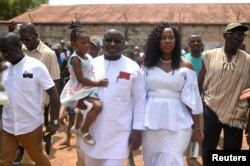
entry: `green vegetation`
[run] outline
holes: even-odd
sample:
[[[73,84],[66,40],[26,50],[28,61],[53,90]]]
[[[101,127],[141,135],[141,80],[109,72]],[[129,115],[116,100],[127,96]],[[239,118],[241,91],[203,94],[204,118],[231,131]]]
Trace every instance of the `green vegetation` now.
[[[0,20],[8,20],[25,12],[39,6],[41,4],[48,4],[48,1],[50,0],[0,0]]]

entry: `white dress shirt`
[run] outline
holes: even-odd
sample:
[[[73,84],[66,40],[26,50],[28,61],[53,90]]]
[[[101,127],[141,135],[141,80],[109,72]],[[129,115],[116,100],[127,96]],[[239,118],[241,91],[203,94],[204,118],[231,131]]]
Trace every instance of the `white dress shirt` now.
[[[3,107],[2,122],[3,120],[3,129],[9,133],[16,135],[19,135],[31,132],[42,124],[43,124],[44,120],[42,105],[42,91],[50,88],[54,86],[54,82],[51,78],[46,66],[39,61],[34,58],[27,56],[25,56],[21,61],[14,65],[9,64],[8,69],[4,71],[3,76],[3,82],[9,99],[9,103]]]

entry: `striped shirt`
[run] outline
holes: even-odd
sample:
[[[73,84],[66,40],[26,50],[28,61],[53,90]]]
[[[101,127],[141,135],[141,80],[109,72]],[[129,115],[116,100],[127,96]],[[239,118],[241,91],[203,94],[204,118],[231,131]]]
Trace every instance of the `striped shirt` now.
[[[248,119],[248,113],[249,105],[247,100],[241,101],[238,99],[240,95],[243,90],[250,87],[250,55],[243,51],[239,50],[237,54],[232,59],[236,56],[235,63],[236,64],[234,68],[228,67],[223,68],[223,60],[226,56],[224,52],[224,48],[219,48],[210,50],[203,53],[203,59],[206,70],[206,73],[203,85],[204,100],[207,105],[216,113],[218,117],[221,122],[230,126],[245,129]]]

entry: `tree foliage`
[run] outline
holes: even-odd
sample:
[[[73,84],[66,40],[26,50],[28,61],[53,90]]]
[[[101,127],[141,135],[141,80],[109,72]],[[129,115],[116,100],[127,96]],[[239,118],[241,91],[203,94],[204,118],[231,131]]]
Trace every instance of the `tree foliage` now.
[[[41,4],[48,4],[48,1],[50,0],[0,0],[0,19],[4,20],[8,20],[25,12],[39,6]]]

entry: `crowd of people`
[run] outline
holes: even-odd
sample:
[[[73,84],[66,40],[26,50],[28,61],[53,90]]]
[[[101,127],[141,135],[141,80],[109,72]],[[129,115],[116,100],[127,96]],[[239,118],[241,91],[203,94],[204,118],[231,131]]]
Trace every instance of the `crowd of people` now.
[[[0,67],[2,87],[6,97],[0,112],[0,166],[7,166],[20,162],[25,151],[30,157],[32,162],[39,166],[51,166],[49,158],[51,139],[59,127],[59,123],[63,124],[67,121],[67,134],[61,145],[70,146],[71,133],[77,135],[77,166],[123,166],[124,162],[132,152],[142,147],[143,162],[145,166],[163,166],[167,165],[184,166],[184,155],[187,155],[187,162],[189,166],[199,165],[196,154],[192,152],[194,145],[198,145],[198,149],[202,149],[203,166],[208,166],[207,154],[209,150],[216,149],[222,129],[224,131],[223,150],[241,150],[244,131],[250,133],[249,103],[250,93],[250,55],[241,48],[249,28],[239,23],[231,23],[226,26],[223,35],[225,41],[223,46],[210,50],[205,50],[201,34],[197,33],[190,34],[188,39],[189,53],[183,54],[180,30],[164,22],[155,26],[149,34],[144,47],[138,45],[130,46],[123,33],[117,29],[111,28],[104,32],[102,42],[92,38],[77,22],[72,22],[69,26],[70,32],[69,40],[66,44],[63,40],[50,46],[47,45],[40,40],[35,25],[31,23],[22,24],[19,31],[15,32],[15,22],[10,22],[9,31],[0,37]],[[46,154],[43,150],[43,140],[46,144]],[[250,146],[250,136],[247,136],[247,141]]]

